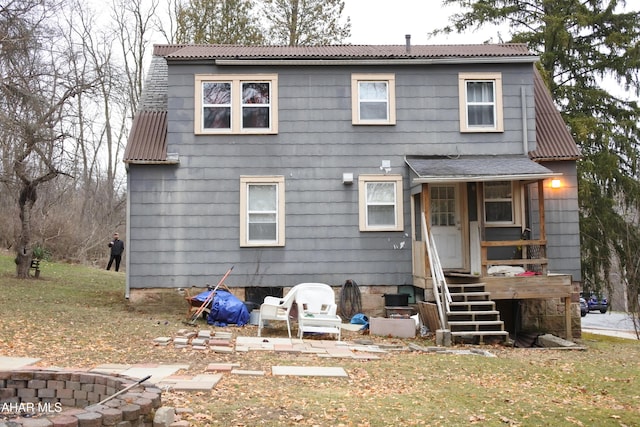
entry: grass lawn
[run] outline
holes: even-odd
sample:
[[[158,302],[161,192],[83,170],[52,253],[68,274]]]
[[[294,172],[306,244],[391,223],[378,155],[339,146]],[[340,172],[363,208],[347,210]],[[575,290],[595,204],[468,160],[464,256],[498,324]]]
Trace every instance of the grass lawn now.
[[[389,353],[378,360],[366,361],[321,358],[311,355],[287,354],[257,351],[224,355],[207,352],[152,346],[152,339],[161,336],[174,336],[184,325],[187,304],[163,313],[130,307],[124,297],[124,274],[74,265],[43,262],[40,280],[16,280],[12,255],[0,255],[0,356],[41,358],[40,366],[86,368],[105,363],[186,363],[191,366],[184,374],[201,374],[210,362],[237,363],[245,370],[265,370],[265,377],[225,375],[214,390],[206,393],[163,392],[164,404],[193,409],[190,422],[199,426],[440,426],[463,425],[504,426],[640,426],[640,341],[584,334],[581,344],[587,347],[586,352],[484,346],[497,357],[408,352]],[[275,377],[269,374],[274,365],[342,366],[349,378]],[[384,343],[411,342],[426,346],[434,345],[429,339],[402,340],[380,337],[368,337]],[[223,328],[237,336],[256,336],[256,326]],[[344,341],[363,337],[357,333],[343,332]],[[218,329],[199,321],[198,328]],[[287,336],[285,327],[277,336]]]

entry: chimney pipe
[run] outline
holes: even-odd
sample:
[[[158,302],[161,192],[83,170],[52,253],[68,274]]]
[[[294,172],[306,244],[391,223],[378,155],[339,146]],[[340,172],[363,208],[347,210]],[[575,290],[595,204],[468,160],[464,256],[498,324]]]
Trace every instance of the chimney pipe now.
[[[411,51],[411,36],[412,35],[409,34],[405,35],[406,43],[406,52],[408,55]]]

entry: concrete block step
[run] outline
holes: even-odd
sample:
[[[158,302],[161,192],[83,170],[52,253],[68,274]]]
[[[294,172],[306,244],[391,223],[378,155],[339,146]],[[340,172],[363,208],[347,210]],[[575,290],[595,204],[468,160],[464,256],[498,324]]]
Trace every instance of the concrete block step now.
[[[500,320],[500,315],[496,314],[468,314],[463,311],[458,313],[454,313],[447,315],[447,319],[449,319],[449,322],[485,322],[493,320]]]
[[[485,292],[485,283],[477,283],[475,284],[448,284],[448,286],[450,293],[469,292]]]
[[[457,293],[450,293],[451,297],[453,301],[470,301],[489,300],[490,294],[489,292],[461,292]]]
[[[508,336],[508,331],[451,331],[451,335],[456,337],[469,336]]]
[[[495,302],[490,300],[483,300],[481,301],[453,301],[449,303],[450,309],[452,311],[469,310],[472,306],[474,310],[481,310],[485,308],[488,310],[495,310]]]
[[[504,322],[500,320],[492,320],[490,321],[450,321],[448,322],[450,329],[454,326],[476,326],[495,325],[499,325],[503,326]]]
[[[500,313],[499,311],[491,309],[486,309],[488,310],[469,310],[449,311],[447,312],[447,316],[454,316],[469,315],[474,316],[481,315],[479,316],[492,315],[499,315]]]

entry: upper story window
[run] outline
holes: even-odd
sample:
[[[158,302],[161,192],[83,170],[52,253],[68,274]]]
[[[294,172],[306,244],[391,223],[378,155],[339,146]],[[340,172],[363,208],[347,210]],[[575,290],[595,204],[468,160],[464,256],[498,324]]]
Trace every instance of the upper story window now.
[[[402,176],[398,175],[359,175],[359,205],[360,231],[403,231],[403,195]]]
[[[285,229],[284,176],[241,176],[240,201],[240,246],[284,246],[285,236]]]
[[[503,132],[502,82],[501,73],[459,73],[460,122],[460,128],[461,132]]]
[[[484,182],[484,193],[485,219],[486,223],[493,223],[514,224],[514,194],[512,182],[508,181],[497,181],[493,182]]]
[[[195,134],[218,133],[277,133],[277,75],[273,74],[266,75],[195,75]]]
[[[362,125],[392,125],[396,123],[395,102],[395,76],[392,74],[352,74],[351,80],[352,98],[352,123]]]

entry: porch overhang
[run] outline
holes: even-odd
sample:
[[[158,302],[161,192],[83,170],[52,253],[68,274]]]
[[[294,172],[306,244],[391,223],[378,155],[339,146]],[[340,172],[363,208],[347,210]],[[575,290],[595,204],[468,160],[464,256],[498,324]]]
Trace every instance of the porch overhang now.
[[[405,156],[405,162],[415,175],[412,179],[412,184],[456,182],[472,182],[530,180],[537,180],[555,177],[562,175],[535,162],[524,156],[442,156]]]

